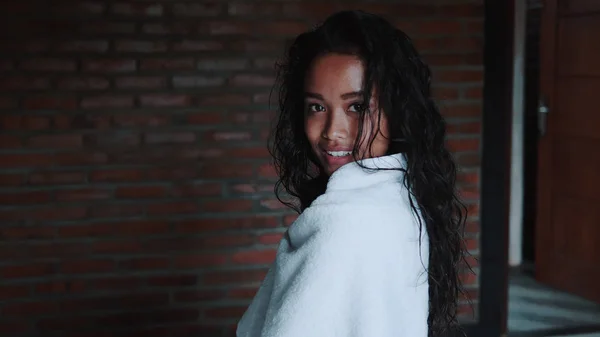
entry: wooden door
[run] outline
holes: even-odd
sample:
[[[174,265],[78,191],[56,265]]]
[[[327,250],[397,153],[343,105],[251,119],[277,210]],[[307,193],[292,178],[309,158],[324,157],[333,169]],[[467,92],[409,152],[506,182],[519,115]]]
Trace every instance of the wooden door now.
[[[541,282],[561,290],[600,302],[600,0],[546,0],[542,15],[540,55],[540,94],[548,108],[546,123],[540,118],[540,126],[547,125],[546,134],[540,135],[538,169],[536,240],[536,278]]]

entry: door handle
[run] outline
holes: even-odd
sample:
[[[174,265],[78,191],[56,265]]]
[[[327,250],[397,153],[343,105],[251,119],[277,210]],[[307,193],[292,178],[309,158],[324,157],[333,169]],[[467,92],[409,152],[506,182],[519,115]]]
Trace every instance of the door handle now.
[[[539,99],[538,108],[538,128],[540,137],[544,136],[546,134],[547,130],[547,116],[549,112],[549,109],[546,103],[544,98],[543,97]]]

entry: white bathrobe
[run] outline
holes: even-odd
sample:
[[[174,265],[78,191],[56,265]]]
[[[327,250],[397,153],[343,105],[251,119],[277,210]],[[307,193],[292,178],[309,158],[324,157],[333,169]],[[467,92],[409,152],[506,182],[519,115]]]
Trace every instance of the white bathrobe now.
[[[417,216],[410,207],[407,189],[402,185],[403,172],[395,170],[369,172],[354,163],[341,166],[330,178],[325,193],[319,197],[298,217],[280,243],[276,258],[251,304],[238,324],[237,337],[427,337],[428,295],[427,267],[429,247],[424,224],[420,235]],[[404,157],[399,154],[363,160],[363,166],[383,168],[405,167]]]

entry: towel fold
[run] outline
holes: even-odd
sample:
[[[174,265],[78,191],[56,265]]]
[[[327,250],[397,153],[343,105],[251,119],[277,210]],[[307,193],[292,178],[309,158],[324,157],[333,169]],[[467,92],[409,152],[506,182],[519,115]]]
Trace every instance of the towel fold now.
[[[425,227],[419,230],[418,216],[410,207],[408,190],[402,184],[404,173],[398,170],[371,171],[363,169],[356,163],[349,163],[340,168],[330,177],[326,192],[314,201],[291,226],[279,245],[276,258],[251,304],[238,324],[237,337],[395,337],[400,336],[427,337],[428,297],[427,269],[429,248]],[[360,161],[365,166],[376,168],[392,168],[405,167],[404,157],[400,154]]]

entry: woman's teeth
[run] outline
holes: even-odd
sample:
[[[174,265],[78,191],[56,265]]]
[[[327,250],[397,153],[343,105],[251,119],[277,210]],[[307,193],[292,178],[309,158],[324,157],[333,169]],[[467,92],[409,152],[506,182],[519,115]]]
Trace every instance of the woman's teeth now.
[[[327,154],[334,157],[341,157],[346,156],[351,154],[351,151],[327,151]]]

